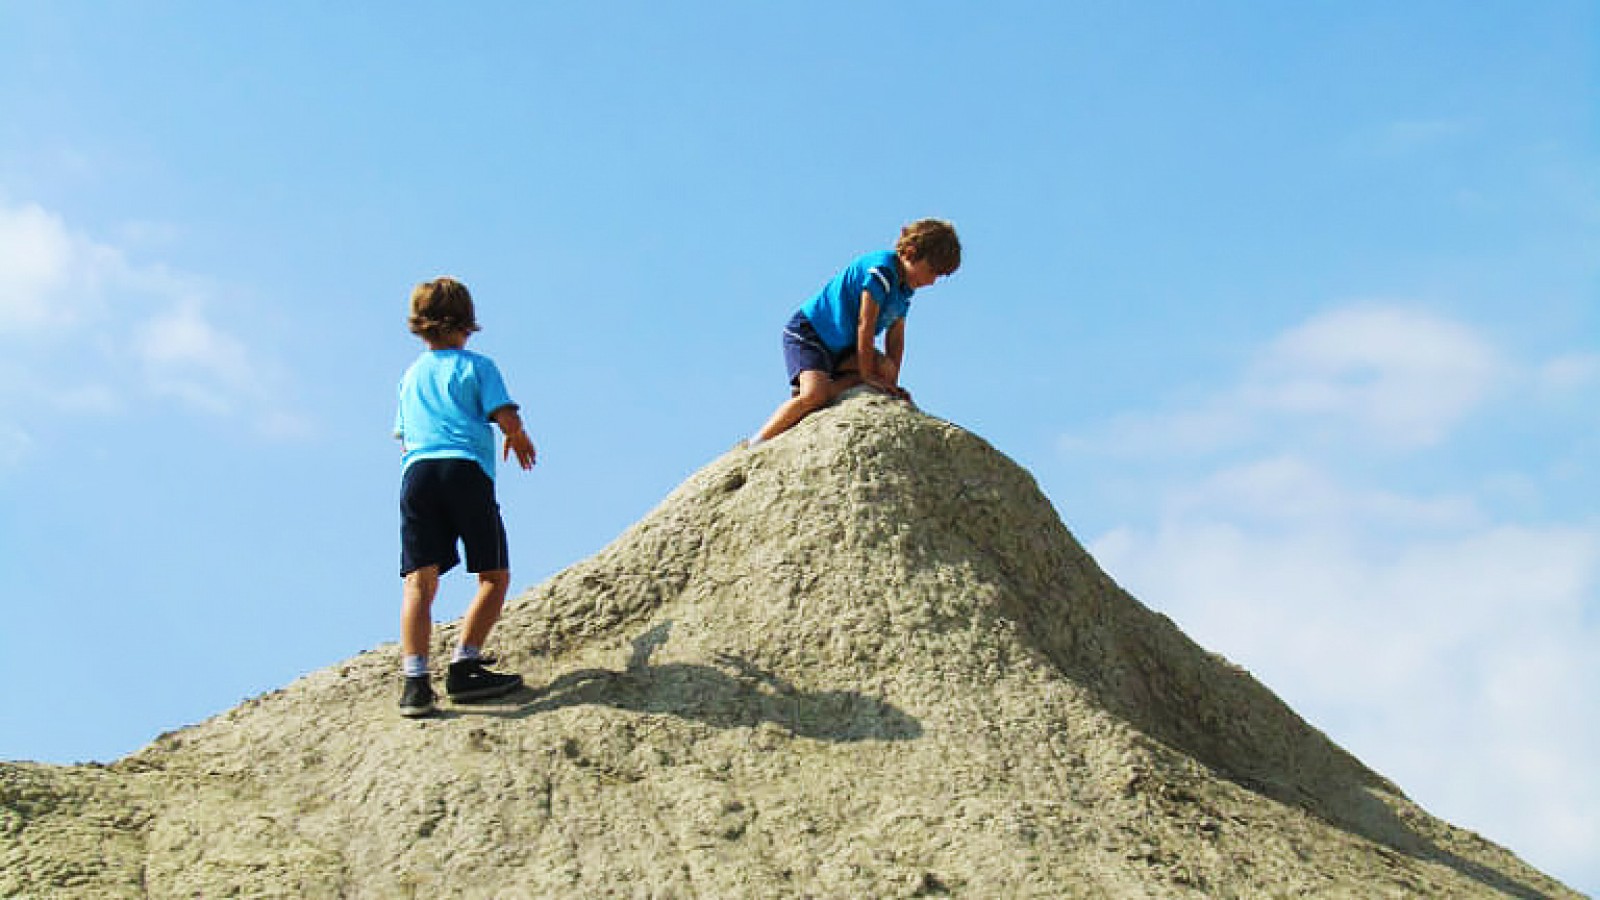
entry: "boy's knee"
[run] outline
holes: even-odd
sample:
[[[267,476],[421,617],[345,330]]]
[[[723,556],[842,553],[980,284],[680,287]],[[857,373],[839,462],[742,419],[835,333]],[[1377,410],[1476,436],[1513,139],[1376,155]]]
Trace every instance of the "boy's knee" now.
[[[418,568],[406,573],[403,577],[403,583],[408,587],[423,591],[430,591],[437,586],[440,579],[440,567],[435,565],[431,565]]]
[[[830,389],[828,384],[805,384],[792,400],[805,411],[809,412],[821,408],[830,400]]]

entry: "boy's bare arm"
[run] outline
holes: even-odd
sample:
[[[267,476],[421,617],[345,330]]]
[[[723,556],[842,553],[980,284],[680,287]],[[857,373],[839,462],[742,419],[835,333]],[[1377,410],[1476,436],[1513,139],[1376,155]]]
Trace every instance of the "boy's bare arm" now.
[[[874,343],[876,322],[879,312],[879,306],[870,291],[863,290],[860,300],[860,313],[856,341],[857,363],[861,379],[869,385],[884,386],[879,371],[876,348]]]
[[[504,406],[492,413],[490,418],[500,427],[505,436],[503,458],[509,458],[514,451],[520,467],[525,470],[531,469],[536,461],[536,450],[524,427],[517,409],[513,406]]]
[[[904,336],[906,320],[902,317],[894,322],[885,333],[885,354],[877,361],[880,378],[886,389],[899,398],[908,402],[912,400],[910,393],[899,383],[904,350]]]
[[[906,319],[902,317],[896,320],[888,329],[885,340],[885,354],[893,365],[889,368],[893,376],[888,379],[898,384],[898,376],[902,366],[904,350],[904,340]]]

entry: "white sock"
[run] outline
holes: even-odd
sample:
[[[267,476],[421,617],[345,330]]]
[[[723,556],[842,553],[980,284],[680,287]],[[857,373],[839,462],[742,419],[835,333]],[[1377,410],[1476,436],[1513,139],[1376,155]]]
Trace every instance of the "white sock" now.
[[[754,435],[753,435],[748,439],[746,444],[747,448],[753,448],[764,442],[764,439],[760,437],[759,433]]]
[[[455,650],[452,662],[458,662],[480,658],[481,652],[481,648],[473,645],[461,644]]]
[[[403,660],[403,672],[406,677],[425,677],[429,674],[427,654],[421,655],[404,655]]]

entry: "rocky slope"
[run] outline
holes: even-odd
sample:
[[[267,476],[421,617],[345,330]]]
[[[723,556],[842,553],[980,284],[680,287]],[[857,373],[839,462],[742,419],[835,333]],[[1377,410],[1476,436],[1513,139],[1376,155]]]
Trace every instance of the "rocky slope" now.
[[[396,716],[396,648],[385,646],[314,674],[103,768],[0,764],[0,896],[305,897],[1577,897],[1495,844],[1434,818],[1299,717],[1245,671],[1205,651],[1111,582],[1073,539],[1028,474],[973,434],[880,397],[856,396],[756,450],[734,450],[697,473],[606,549],[511,602],[493,641],[504,664],[526,673],[530,687],[494,706],[448,707],[432,720]],[[456,632],[438,628],[440,655]]]

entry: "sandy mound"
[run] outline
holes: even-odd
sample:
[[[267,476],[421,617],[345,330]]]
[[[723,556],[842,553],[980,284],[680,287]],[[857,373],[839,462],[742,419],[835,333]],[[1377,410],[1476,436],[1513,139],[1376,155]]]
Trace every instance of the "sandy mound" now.
[[[754,450],[734,450],[694,475],[609,547],[512,602],[493,641],[504,663],[526,674],[530,688],[493,707],[456,707],[424,722],[397,717],[396,648],[383,646],[157,742],[111,767],[0,766],[0,894],[103,896],[859,897],[1578,896],[1496,846],[1432,817],[1297,716],[1246,672],[1206,652],[1112,583],[1070,535],[1028,474],[974,435],[885,399],[862,395],[807,419],[791,433]],[[437,629],[441,654],[455,632]]]

